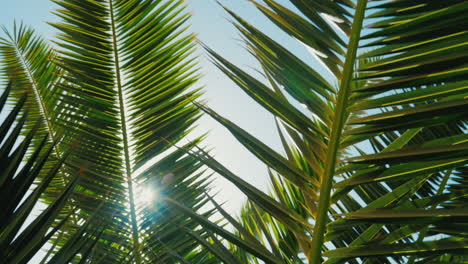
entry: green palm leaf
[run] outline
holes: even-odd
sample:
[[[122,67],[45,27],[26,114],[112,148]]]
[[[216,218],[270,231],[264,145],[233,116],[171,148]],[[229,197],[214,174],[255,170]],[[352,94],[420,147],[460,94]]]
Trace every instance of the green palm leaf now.
[[[261,219],[263,229],[250,219],[257,207],[265,207],[264,200],[245,192],[251,201],[240,221],[257,237],[268,237],[273,229],[274,240],[288,244],[261,240],[288,259],[305,257],[309,263],[338,263],[351,262],[405,263],[408,259],[398,256],[431,252],[431,259],[459,261],[466,241],[465,237],[457,237],[455,229],[445,231],[447,244],[422,240],[430,234],[432,238],[447,227],[442,219],[451,219],[457,224],[465,219],[457,214],[466,207],[465,192],[461,190],[466,164],[466,75],[464,58],[466,49],[465,23],[462,17],[467,4],[462,1],[439,2],[435,1],[321,1],[309,2],[290,0],[297,11],[290,10],[275,0],[250,1],[280,29],[301,42],[335,76],[336,88],[320,74],[320,70],[309,66],[307,59],[297,57],[293,52],[250,24],[228,7],[224,7],[231,16],[249,51],[260,62],[265,80],[255,78],[211,49],[207,49],[215,64],[243,90],[278,119],[278,128],[287,157],[282,157],[251,135],[205,106],[204,110],[226,127],[247,149],[253,153],[272,170],[273,191],[271,195],[280,205],[270,204],[278,208],[287,207],[315,227],[293,228],[271,208]],[[461,191],[448,200],[442,197],[454,188]],[[300,113],[294,107],[299,104],[307,106],[307,114]],[[216,171],[234,183],[234,178],[224,170]],[[289,101],[282,93],[287,93],[293,98]],[[422,217],[409,217],[409,211]],[[248,184],[243,183],[240,189],[245,190]],[[436,217],[444,211],[444,218]],[[284,169],[285,164],[294,171]],[[447,210],[438,208],[451,206]],[[233,245],[236,250],[245,251]]]
[[[30,130],[26,124],[26,118],[30,112],[23,110],[28,101],[26,93],[1,123],[0,127],[2,142],[0,146],[0,162],[2,170],[0,172],[0,190],[2,202],[1,208],[0,235],[0,255],[4,263],[28,263],[36,255],[43,245],[49,242],[51,238],[58,230],[71,221],[69,215],[62,219],[58,215],[65,213],[64,208],[68,203],[76,184],[77,178],[68,184],[65,190],[57,195],[57,199],[40,209],[36,208],[44,197],[46,190],[53,189],[51,182],[56,178],[60,177],[58,173],[66,160],[67,154],[52,168],[45,167],[52,156],[53,146],[47,146],[47,136],[37,145],[33,145],[33,139],[39,132],[39,124]],[[78,246],[77,239],[82,244],[92,244],[92,240],[85,235],[88,231],[87,226],[83,226],[82,232],[75,235],[75,240],[68,241],[69,245]],[[0,114],[5,106],[8,98],[13,99],[11,82],[0,97]],[[78,252],[67,250],[60,250],[59,254],[66,255],[70,258],[74,257]],[[64,260],[58,260],[52,263],[68,263]]]
[[[467,94],[465,1],[349,0],[289,1],[294,11],[274,0],[249,1],[267,18],[281,30],[300,42],[334,79],[329,80],[303,56],[299,56],[225,6],[249,51],[260,62],[262,77],[256,78],[206,46],[214,63],[245,92],[274,116],[285,154],[277,152],[235,124],[209,108],[196,102],[202,93],[193,86],[198,78],[193,52],[195,43],[194,36],[187,33],[188,14],[183,0],[55,0],[60,7],[55,13],[62,22],[51,24],[60,32],[55,42],[57,53],[29,28],[19,26],[0,40],[1,69],[11,84],[0,99],[0,111],[7,100],[17,103],[0,127],[0,160],[3,166],[0,175],[1,196],[13,198],[2,206],[1,256],[13,263],[26,263],[46,242],[52,245],[41,263],[265,263],[461,263],[466,260],[467,149],[466,138]],[[230,171],[200,147],[203,137],[192,138],[189,134],[201,113],[200,108],[221,123],[251,152],[268,167],[273,189],[268,195]],[[249,199],[238,220],[231,216],[207,194],[211,182],[205,171],[205,165],[224,177],[246,194]],[[23,232],[18,231],[39,199],[49,205]],[[158,199],[143,203],[139,197],[147,189],[157,192]],[[35,191],[18,207],[35,178],[39,181]],[[183,138],[190,138],[190,143],[181,143]]]
[[[55,162],[70,152],[65,165],[53,184],[47,203],[55,199],[59,190],[64,189],[73,174],[80,173],[80,181],[67,205],[72,213],[72,223],[63,226],[51,243],[52,247],[45,259],[50,256],[52,261],[86,262],[86,258],[74,255],[88,256],[89,261],[100,263],[142,263],[156,260],[174,264],[183,259],[214,259],[212,255],[197,251],[198,241],[184,230],[196,230],[200,225],[186,216],[174,213],[173,205],[162,201],[167,197],[195,210],[200,208],[208,201],[204,195],[209,182],[201,169],[202,163],[190,155],[174,148],[174,144],[187,136],[201,112],[190,103],[201,95],[194,86],[197,76],[193,53],[195,43],[193,35],[186,33],[189,16],[182,1],[55,1],[61,8],[54,13],[63,21],[52,25],[60,31],[56,43],[58,55],[28,28],[21,26],[3,40],[0,47],[4,72],[8,78],[14,80],[14,94],[17,98],[25,90],[36,96],[26,102],[34,115],[26,120],[27,124],[40,117],[44,120],[39,126],[40,132],[52,135],[53,158]],[[102,224],[102,230],[84,231],[83,221],[93,216]],[[143,202],[138,198],[145,189],[160,193],[159,200]],[[94,242],[81,243],[80,236],[95,238]],[[193,140],[187,147],[201,142],[202,136]],[[204,239],[209,235],[203,231],[195,231]],[[208,211],[203,217],[209,217],[213,211]],[[64,251],[77,252],[68,256]],[[138,169],[144,172],[137,174]]]
[[[198,109],[189,102],[200,97],[200,92],[192,87],[197,79],[195,64],[193,60],[194,36],[186,33],[186,22],[189,16],[184,10],[183,1],[75,1],[55,1],[61,8],[55,12],[63,21],[51,24],[60,31],[56,44],[59,48],[60,59],[56,63],[67,72],[59,88],[71,96],[62,98],[69,108],[82,110],[82,119],[74,123],[62,123],[63,127],[71,131],[68,140],[78,142],[72,166],[84,170],[85,178],[81,184],[82,188],[76,198],[83,214],[92,214],[97,205],[104,202],[99,212],[107,219],[101,238],[90,257],[92,261],[100,263],[117,263],[121,262],[142,263],[157,259],[166,263],[174,263],[192,253],[197,247],[198,242],[181,230],[194,230],[199,225],[186,217],[174,215],[171,204],[153,200],[149,206],[139,201],[138,195],[144,185],[161,195],[160,200],[167,196],[195,209],[200,208],[206,201],[202,194],[207,188],[206,176],[200,172],[201,163],[185,153],[171,149],[173,144],[186,137],[200,114]],[[144,164],[156,158],[160,161],[149,166]],[[147,167],[139,177],[136,173],[137,169]],[[180,226],[171,225],[176,221]],[[194,140],[199,143],[200,137]]]

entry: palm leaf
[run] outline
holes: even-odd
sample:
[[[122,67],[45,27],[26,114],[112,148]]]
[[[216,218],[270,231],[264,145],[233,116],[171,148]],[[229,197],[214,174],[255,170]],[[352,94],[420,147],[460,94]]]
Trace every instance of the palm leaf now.
[[[26,93],[20,101],[16,103],[0,126],[0,131],[5,131],[2,136],[2,142],[0,146],[1,181],[0,188],[1,198],[3,202],[1,206],[0,239],[0,253],[2,260],[6,263],[28,263],[62,226],[67,224],[70,220],[70,215],[61,220],[58,216],[63,213],[64,207],[68,202],[76,184],[77,178],[72,181],[63,192],[59,193],[58,198],[42,209],[36,208],[41,201],[54,178],[61,177],[57,174],[66,160],[66,155],[51,170],[45,166],[53,151],[53,146],[46,146],[47,136],[37,145],[33,145],[33,139],[39,131],[39,124],[30,129],[26,126],[26,118],[30,112],[22,111],[28,101]],[[0,97],[0,109],[4,109],[8,98],[13,99],[11,82]],[[80,234],[75,234],[76,238],[83,243],[90,243],[94,241],[84,237]],[[61,254],[67,254],[71,257],[75,256],[77,252],[60,251]],[[68,241],[70,245],[76,245],[76,241]],[[52,263],[68,263],[58,260]],[[87,230],[84,225],[83,232]],[[22,133],[26,136],[21,137]]]
[[[448,260],[460,260],[466,238],[456,236],[456,230],[446,230],[444,234],[451,245],[423,240],[428,234],[432,236],[445,229],[445,218],[437,217],[439,208],[450,206],[443,215],[457,223],[465,220],[456,214],[466,206],[465,192],[461,191],[448,200],[441,198],[455,180],[458,191],[464,175],[466,162],[466,96],[464,51],[466,50],[463,14],[466,4],[462,1],[439,2],[389,1],[317,1],[313,3],[290,0],[296,12],[272,0],[250,2],[280,29],[301,42],[312,54],[335,78],[336,88],[322,76],[321,70],[312,68],[306,59],[297,57],[294,52],[250,24],[239,15],[225,6],[249,51],[259,62],[264,73],[263,80],[254,77],[209,48],[207,50],[216,65],[244,91],[278,119],[278,126],[286,157],[279,156],[260,141],[217,113],[204,106],[202,108],[223,125],[249,150],[274,171],[272,175],[273,191],[271,195],[280,205],[270,204],[278,208],[286,206],[315,227],[291,228],[284,219],[266,210],[263,222],[268,228],[259,228],[247,217],[254,214],[255,207],[264,207],[264,202],[246,193],[253,205],[246,207],[243,223],[256,237],[263,237],[273,229],[275,241],[288,241],[289,245],[277,244],[277,250],[286,258],[305,256],[310,263],[338,263],[376,260],[380,263],[401,262],[408,260],[399,256],[414,253],[424,253],[442,261],[444,256],[454,256]],[[308,110],[306,114],[299,113],[294,106],[304,104]],[[225,171],[216,171],[234,183],[234,178]],[[428,216],[405,219],[409,212]],[[295,171],[286,171],[283,164],[287,164]],[[311,238],[303,239],[303,234],[311,234]],[[282,93],[289,93],[289,101]],[[262,241],[272,247],[274,243]],[[434,248],[424,251],[418,248]],[[418,236],[417,242],[411,243]]]
[[[70,132],[65,140],[77,143],[77,150],[70,164],[73,168],[82,169],[84,176],[80,191],[76,196],[77,203],[83,215],[91,215],[99,203],[105,227],[90,257],[91,261],[101,263],[142,263],[157,259],[166,263],[174,263],[191,254],[197,248],[198,242],[181,230],[195,230],[198,224],[183,216],[175,216],[172,212],[172,205],[159,201],[151,201],[149,205],[139,201],[138,194],[145,186],[163,197],[167,196],[197,210],[206,202],[202,195],[207,188],[206,175],[200,172],[201,163],[189,155],[173,149],[172,145],[187,136],[199,116],[199,110],[189,102],[200,97],[200,92],[192,86],[198,78],[192,55],[195,43],[193,35],[186,33],[188,16],[183,1],[155,1],[151,0],[119,1],[83,1],[61,0],[55,2],[61,7],[54,13],[61,18],[61,22],[51,24],[60,31],[56,44],[59,48],[60,57],[56,63],[65,71],[63,82],[57,86],[67,94],[62,99],[70,109],[79,109],[79,115],[59,124]],[[141,175],[136,175],[139,168],[144,171]],[[194,138],[198,144],[202,138]],[[174,227],[174,221],[181,224]]]

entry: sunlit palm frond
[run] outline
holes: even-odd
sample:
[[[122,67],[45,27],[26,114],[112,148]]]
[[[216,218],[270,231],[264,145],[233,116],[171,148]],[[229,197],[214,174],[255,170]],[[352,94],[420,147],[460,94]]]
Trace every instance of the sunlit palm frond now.
[[[182,230],[194,230],[198,225],[184,217],[172,215],[171,205],[164,202],[167,196],[193,208],[199,208],[206,202],[201,194],[207,189],[205,175],[201,173],[199,161],[173,149],[173,145],[187,136],[200,114],[198,109],[190,103],[201,95],[193,85],[198,77],[193,59],[194,35],[186,33],[188,17],[183,1],[79,1],[64,0],[55,2],[61,7],[55,12],[63,21],[51,24],[60,31],[56,44],[59,48],[60,59],[58,64],[68,73],[59,88],[71,95],[63,99],[72,108],[83,110],[83,119],[73,125],[63,124],[71,131],[68,140],[77,142],[78,153],[71,166],[82,169],[84,176],[81,193],[76,198],[84,214],[90,214],[99,203],[104,202],[100,210],[106,227],[90,259],[99,263],[115,263],[122,262],[141,263],[159,259],[167,263],[174,263],[191,254],[199,244]],[[159,194],[157,200],[143,205],[138,197],[144,186]],[[167,239],[175,235],[179,237],[180,241]],[[144,171],[139,177],[136,173],[139,168]],[[196,143],[202,138],[195,138]]]
[[[226,7],[249,50],[261,65],[265,79],[258,79],[231,63],[213,50],[207,49],[217,66],[251,97],[276,117],[286,156],[276,153],[255,137],[206,107],[201,107],[223,125],[248,149],[271,169],[274,202],[266,203],[262,195],[249,193],[249,183],[240,182],[211,159],[200,157],[216,171],[236,184],[251,200],[240,221],[265,245],[274,246],[283,256],[307,259],[308,263],[358,263],[358,261],[388,263],[392,260],[400,263],[413,262],[416,258],[407,256],[424,254],[426,260],[461,261],[467,240],[453,231],[443,233],[444,215],[458,224],[466,215],[466,191],[453,188],[463,182],[466,161],[466,96],[465,43],[464,1],[437,2],[391,1],[320,1],[312,3],[290,0],[297,12],[280,5],[277,1],[267,0],[263,3],[251,1],[259,10],[282,30],[301,42],[335,78],[336,88],[321,74],[322,70],[313,68],[305,58],[301,58]],[[286,209],[314,227],[291,226],[290,222],[279,213]],[[303,114],[296,109],[299,104],[305,105],[309,113]],[[247,253],[244,258],[255,264],[256,259]],[[436,234],[444,234],[442,241],[433,241]],[[265,239],[272,230],[272,242]],[[283,93],[288,93],[293,99],[288,101]],[[251,219],[255,214],[257,221]]]

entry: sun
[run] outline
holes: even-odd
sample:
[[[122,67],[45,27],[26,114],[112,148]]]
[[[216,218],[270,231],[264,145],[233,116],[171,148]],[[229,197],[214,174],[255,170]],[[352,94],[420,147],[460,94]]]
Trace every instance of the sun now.
[[[159,191],[156,188],[148,186],[145,186],[141,188],[140,189],[136,195],[137,201],[140,205],[149,205],[155,202],[158,198]]]

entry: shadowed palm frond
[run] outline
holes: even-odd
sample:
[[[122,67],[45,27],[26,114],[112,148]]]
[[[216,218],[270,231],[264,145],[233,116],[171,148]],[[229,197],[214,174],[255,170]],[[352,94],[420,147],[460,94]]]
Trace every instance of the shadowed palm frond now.
[[[40,121],[30,130],[26,125],[26,120],[30,112],[26,106],[28,99],[28,93],[24,93],[22,97],[16,102],[11,110],[2,111],[5,107],[9,98],[15,101],[12,95],[12,82],[3,92],[0,98],[0,114],[7,113],[0,126],[0,162],[1,166],[0,177],[0,190],[2,202],[1,206],[0,237],[0,255],[3,263],[29,263],[45,244],[50,243],[52,237],[64,226],[70,224],[72,214],[60,219],[59,215],[67,212],[62,209],[68,204],[78,179],[74,178],[66,187],[64,191],[57,194],[58,199],[52,200],[48,206],[41,201],[48,190],[53,188],[50,183],[56,178],[60,177],[58,172],[66,162],[67,154],[51,168],[46,167],[48,160],[52,158],[53,146],[47,146],[47,133],[45,136],[39,131]],[[71,247],[83,247],[84,251],[92,248],[95,240],[89,236],[90,232],[89,225],[84,225],[79,233],[74,234],[74,239],[66,241],[70,247],[57,252],[62,258],[49,263],[66,263],[77,254],[77,250],[71,250]],[[37,145],[33,144],[33,140],[36,134],[42,134],[43,140]]]

